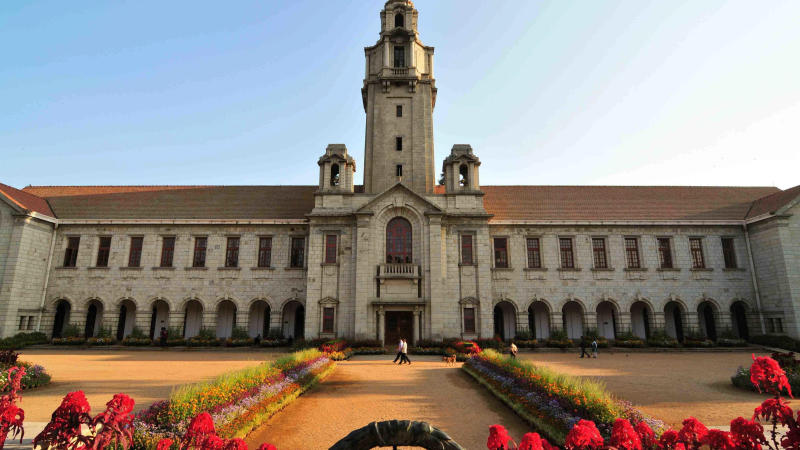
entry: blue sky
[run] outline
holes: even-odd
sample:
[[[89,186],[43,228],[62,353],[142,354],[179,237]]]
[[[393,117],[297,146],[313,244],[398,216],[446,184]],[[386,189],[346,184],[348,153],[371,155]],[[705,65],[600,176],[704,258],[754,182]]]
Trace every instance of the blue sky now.
[[[434,118],[437,169],[453,144],[470,143],[482,161],[482,184],[771,185],[785,188],[800,184],[800,1],[643,1],[416,0],[422,41],[436,48],[435,70],[439,92]],[[0,5],[0,182],[18,187],[33,184],[312,184],[318,179],[316,161],[328,143],[345,143],[359,163],[358,181],[362,177],[365,115],[359,98],[364,69],[363,48],[378,40],[380,1],[263,0],[259,1],[5,1]]]

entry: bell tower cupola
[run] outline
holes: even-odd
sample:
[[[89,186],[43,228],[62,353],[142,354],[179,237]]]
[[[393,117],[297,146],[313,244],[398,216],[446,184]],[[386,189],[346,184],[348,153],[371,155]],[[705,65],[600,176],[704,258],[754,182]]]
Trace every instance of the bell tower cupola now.
[[[366,115],[365,164],[365,176],[364,181],[366,193],[379,193],[400,182],[418,193],[432,193],[435,183],[433,132],[432,116],[437,93],[433,71],[433,60],[434,48],[423,45],[418,34],[418,12],[410,0],[388,0],[380,14],[381,24],[378,43],[365,49],[366,67],[362,96]]]
[[[446,193],[450,194],[465,193],[473,194],[480,192],[479,173],[480,160],[474,155],[472,147],[467,144],[458,144],[453,146],[451,153],[445,160],[443,164],[443,169]]]
[[[348,193],[352,194],[354,191],[354,173],[356,169],[355,160],[348,155],[347,149],[344,144],[329,144],[324,155],[318,159],[318,164],[320,168],[319,192],[324,193]]]

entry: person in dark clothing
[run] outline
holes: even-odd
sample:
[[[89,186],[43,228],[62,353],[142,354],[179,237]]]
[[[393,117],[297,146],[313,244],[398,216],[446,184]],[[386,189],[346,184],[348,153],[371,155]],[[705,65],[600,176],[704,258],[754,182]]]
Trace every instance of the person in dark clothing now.
[[[161,347],[166,347],[167,343],[168,333],[166,328],[165,327],[161,327],[159,337],[159,343]]]
[[[402,352],[403,348],[403,339],[400,339],[398,343],[397,352],[395,359],[394,359],[393,363],[397,363],[398,359],[399,360],[401,365],[403,362]]]
[[[402,365],[404,362],[408,364],[412,364],[409,358],[408,357],[408,347],[406,339],[402,339],[401,361],[400,364]]]
[[[584,336],[581,336],[580,341],[580,347],[581,353],[580,358],[584,358],[585,355],[587,358],[591,358],[590,354],[586,351],[587,345],[587,344],[586,340]]]

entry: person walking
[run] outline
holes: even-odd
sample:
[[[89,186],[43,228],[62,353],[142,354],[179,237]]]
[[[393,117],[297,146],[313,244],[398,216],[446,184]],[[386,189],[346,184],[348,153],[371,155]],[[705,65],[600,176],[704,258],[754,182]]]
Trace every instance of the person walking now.
[[[398,344],[396,357],[393,362],[393,363],[397,363],[398,359],[399,360],[401,365],[403,361],[403,346],[404,342],[403,339],[400,339]]]
[[[590,355],[586,350],[587,344],[585,336],[581,336],[580,341],[580,347],[581,353],[580,358],[584,358],[585,355],[589,359]]]
[[[161,327],[159,337],[159,342],[161,347],[165,347],[167,346],[168,332],[166,328],[167,327]]]
[[[510,354],[512,359],[516,359],[517,354],[518,352],[518,348],[513,341],[512,341],[510,345]]]
[[[592,352],[592,356],[593,358],[597,358],[598,356],[598,345],[596,337],[592,342],[591,344]]]
[[[410,365],[411,363],[410,359],[408,357],[408,347],[407,342],[404,338],[402,341],[402,350],[401,354],[402,358],[400,363],[401,365],[404,361],[405,362]]]

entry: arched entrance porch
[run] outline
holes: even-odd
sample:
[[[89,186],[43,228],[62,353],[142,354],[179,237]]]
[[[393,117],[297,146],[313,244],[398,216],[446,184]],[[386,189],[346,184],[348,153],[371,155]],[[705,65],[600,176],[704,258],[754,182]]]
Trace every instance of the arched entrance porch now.
[[[305,317],[305,309],[302,303],[293,299],[285,305],[283,309],[282,318],[283,336],[288,339],[304,339]]]
[[[224,300],[218,304],[217,309],[216,332],[216,338],[230,338],[236,323],[236,319],[237,309],[235,304],[229,300]]]
[[[516,309],[512,303],[507,301],[501,301],[494,306],[494,334],[504,340],[514,339],[516,331]]]
[[[152,303],[151,313],[150,332],[149,334],[151,339],[158,338],[161,328],[165,328],[168,327],[169,315],[169,306],[167,302],[163,300],[157,300]]]
[[[703,301],[698,306],[698,319],[701,333],[707,338],[713,341],[717,341],[717,330],[716,321],[717,313],[715,305],[708,301]]]
[[[119,312],[116,335],[117,340],[121,341],[126,337],[131,334],[135,326],[136,312],[136,306],[131,300],[127,299],[122,301],[119,308]]]
[[[642,301],[636,301],[631,306],[630,312],[631,316],[632,333],[637,337],[644,340],[650,336],[651,323],[652,313],[648,304]]]
[[[580,339],[584,332],[584,315],[582,306],[577,301],[569,301],[562,307],[562,314],[563,328],[569,339]]]
[[[597,331],[599,335],[610,340],[615,339],[617,330],[617,322],[618,312],[616,307],[611,301],[602,301],[596,308],[597,327],[598,327]]]
[[[749,329],[747,321],[747,306],[745,302],[741,301],[736,301],[731,305],[730,310],[733,323],[733,327],[736,334],[740,339],[749,340]]]
[[[535,301],[529,306],[528,311],[529,330],[533,339],[548,339],[550,336],[550,310],[546,303],[542,301]]]
[[[670,301],[665,305],[664,309],[665,331],[667,335],[681,342],[684,340],[684,319],[685,315],[682,307],[678,302]]]
[[[69,322],[70,318],[71,306],[67,300],[63,300],[59,300],[56,306],[56,313],[54,319],[52,334],[52,338],[57,338],[61,337],[65,327]]]
[[[250,307],[248,321],[248,333],[251,338],[255,338],[259,335],[263,338],[268,337],[270,329],[270,309],[269,305],[266,301],[261,300],[253,302]]]
[[[103,310],[103,304],[98,300],[93,300],[89,302],[87,309],[84,331],[84,336],[87,338],[92,337],[96,337],[102,328]]]

